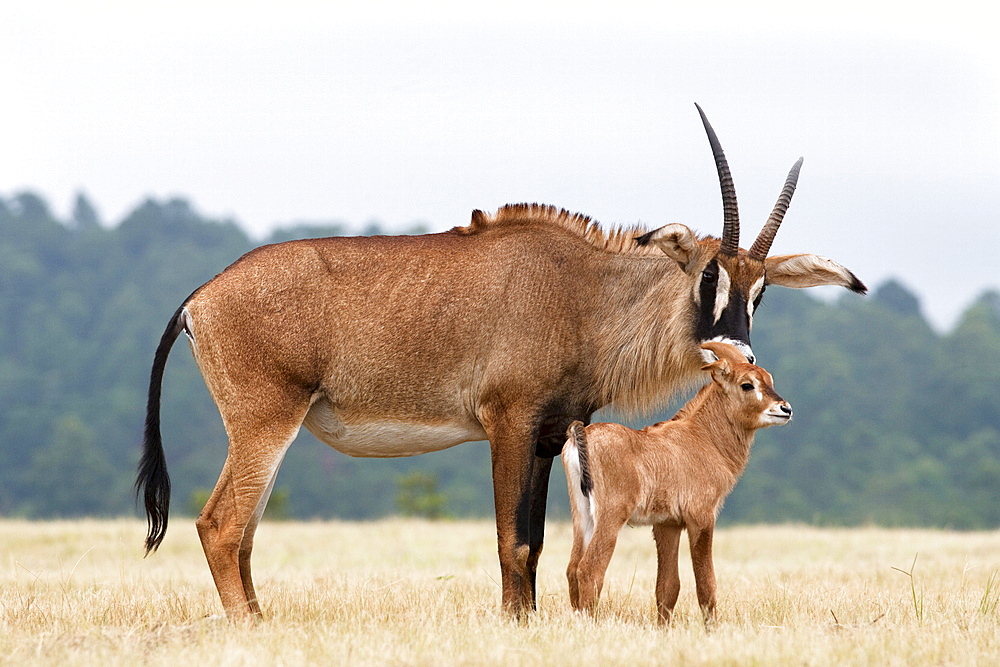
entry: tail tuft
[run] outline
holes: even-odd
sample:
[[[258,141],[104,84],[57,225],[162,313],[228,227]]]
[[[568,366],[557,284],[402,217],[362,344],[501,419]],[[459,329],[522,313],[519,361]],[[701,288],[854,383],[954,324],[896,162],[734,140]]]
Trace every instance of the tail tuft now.
[[[593,487],[593,483],[589,467],[586,436],[584,424],[580,421],[575,421],[567,428],[567,436],[572,439],[575,446],[578,451],[578,455],[581,475],[580,480],[580,487],[582,492],[585,497],[589,497]]]
[[[162,380],[168,355],[174,341],[185,328],[182,305],[174,314],[164,332],[156,351],[150,378],[142,453],[135,484],[136,497],[142,496],[147,517],[148,528],[145,546],[147,555],[158,548],[163,539],[167,526],[170,496],[170,483],[160,431],[160,405]]]

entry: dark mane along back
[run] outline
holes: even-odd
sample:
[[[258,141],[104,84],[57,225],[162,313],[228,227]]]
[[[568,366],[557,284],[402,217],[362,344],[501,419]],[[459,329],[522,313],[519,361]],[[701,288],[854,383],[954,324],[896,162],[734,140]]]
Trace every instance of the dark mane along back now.
[[[655,245],[639,246],[634,239],[649,230],[636,226],[606,230],[586,215],[575,213],[549,205],[521,203],[503,206],[494,214],[489,214],[477,209],[472,212],[471,221],[468,226],[454,228],[453,231],[462,234],[475,234],[494,228],[522,225],[552,225],[571,232],[579,236],[595,247],[610,252],[654,256],[662,254]]]

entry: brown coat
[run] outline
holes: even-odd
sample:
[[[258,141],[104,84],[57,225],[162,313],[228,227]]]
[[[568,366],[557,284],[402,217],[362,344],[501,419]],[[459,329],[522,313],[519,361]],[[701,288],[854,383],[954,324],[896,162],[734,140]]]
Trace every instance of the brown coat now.
[[[574,542],[567,574],[572,605],[577,609],[594,612],[619,531],[625,524],[653,526],[658,548],[657,602],[661,621],[668,622],[678,595],[677,544],[681,529],[689,531],[699,602],[709,621],[715,614],[715,581],[711,545],[716,517],[725,499],[745,469],[756,430],[791,420],[792,407],[774,391],[772,377],[764,369],[748,363],[736,347],[721,343],[707,343],[702,346],[717,355],[719,359],[703,367],[713,378],[673,419],[635,430],[617,423],[571,424],[562,456],[567,475],[573,521]]]
[[[813,255],[765,257],[781,215],[774,214],[749,252],[736,247],[739,232],[732,194],[722,240],[697,236],[684,225],[672,224],[644,234],[639,229],[605,232],[586,217],[547,206],[513,204],[491,216],[476,210],[469,225],[438,234],[301,240],[256,248],[193,293],[171,319],[156,352],[151,373],[143,451],[136,487],[143,496],[149,522],[146,550],[154,550],[163,538],[168,516],[169,480],[158,426],[162,373],[173,341],[185,331],[229,436],[229,454],[217,485],[196,524],[224,607],[234,617],[260,614],[249,569],[254,533],[286,449],[302,425],[327,444],[353,456],[407,456],[484,438],[490,440],[504,607],[514,615],[533,608],[535,570],[543,541],[546,491],[553,456],[559,455],[567,425],[610,403],[636,413],[654,407],[697,377],[703,340],[728,340],[740,345],[748,356],[751,317],[767,283],[798,287],[833,283],[864,292],[864,285],[846,268]]]

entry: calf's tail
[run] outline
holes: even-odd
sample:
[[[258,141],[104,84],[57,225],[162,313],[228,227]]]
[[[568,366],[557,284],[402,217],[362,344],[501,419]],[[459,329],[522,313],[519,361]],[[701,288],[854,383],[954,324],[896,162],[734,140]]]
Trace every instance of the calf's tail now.
[[[575,447],[578,453],[578,459],[580,471],[580,489],[585,497],[589,497],[593,487],[593,482],[591,476],[589,465],[585,427],[581,421],[575,421],[567,428],[567,435]]]
[[[584,423],[575,420],[567,429],[567,441],[562,453],[569,489],[570,501],[573,512],[573,519],[575,540],[582,530],[583,545],[588,545],[592,538],[596,523],[596,511],[595,498],[592,497],[593,485],[590,469],[585,429]]]

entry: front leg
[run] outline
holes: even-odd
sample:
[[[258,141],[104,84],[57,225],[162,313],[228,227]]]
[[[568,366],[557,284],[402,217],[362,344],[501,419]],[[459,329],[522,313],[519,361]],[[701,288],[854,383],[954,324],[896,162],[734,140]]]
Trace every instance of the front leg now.
[[[490,439],[499,556],[501,573],[502,601],[503,610],[512,617],[521,618],[534,606],[533,575],[531,564],[531,491],[535,458],[534,453],[537,429],[533,419],[508,408],[486,427]],[[538,551],[542,545],[539,535]]]
[[[544,541],[547,496],[551,470],[553,462],[552,458],[534,456],[533,463],[529,499],[529,548],[528,565],[530,596],[529,604],[532,610],[537,609],[537,593],[536,584],[537,568]]]
[[[689,525],[688,530],[698,601],[703,613],[706,625],[713,625],[716,619],[716,581],[712,553],[712,545],[714,530],[714,520],[706,527],[699,530]]]
[[[669,624],[680,590],[680,583],[678,567],[678,553],[681,530],[680,526],[662,523],[654,525],[653,534],[657,550],[657,561],[656,596],[658,616],[658,622],[662,625]]]

